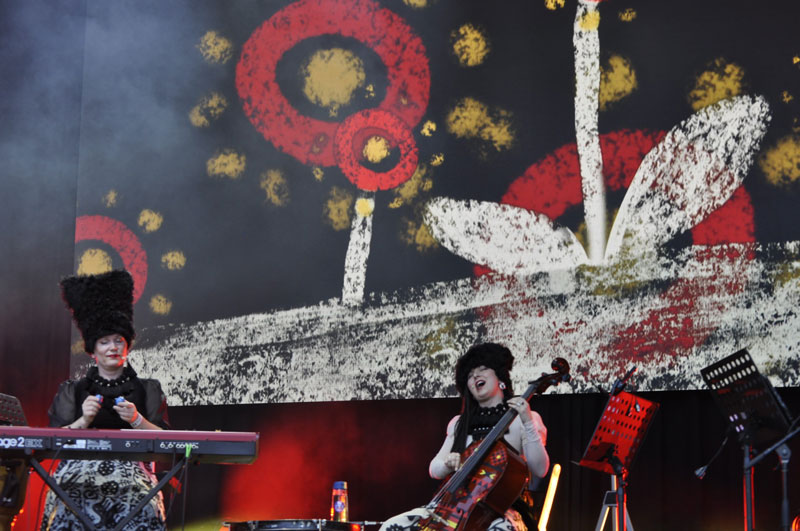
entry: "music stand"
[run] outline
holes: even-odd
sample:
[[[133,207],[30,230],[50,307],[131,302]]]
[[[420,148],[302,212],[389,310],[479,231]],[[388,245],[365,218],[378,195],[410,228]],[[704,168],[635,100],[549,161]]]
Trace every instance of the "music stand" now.
[[[793,422],[785,404],[767,378],[760,374],[746,348],[742,349],[719,361],[702,369],[701,374],[708,387],[712,390],[715,401],[724,414],[731,428],[736,434],[744,453],[744,475],[745,529],[750,531],[754,530],[752,467],[773,451],[778,455],[781,465],[783,497],[782,502],[782,529],[789,530],[788,485],[788,468],[791,452],[785,443],[797,434],[799,430],[788,433]],[[768,448],[753,458],[753,447]]]
[[[612,490],[605,493],[604,504],[595,531],[600,531],[603,527],[610,508],[615,506],[614,529],[624,531],[628,528],[633,530],[627,510],[626,499],[627,476],[652,420],[660,405],[624,391],[610,396],[590,442],[578,465],[608,473],[612,476]]]
[[[17,397],[10,395],[0,393],[0,424],[16,426],[28,426],[27,421],[20,402]]]

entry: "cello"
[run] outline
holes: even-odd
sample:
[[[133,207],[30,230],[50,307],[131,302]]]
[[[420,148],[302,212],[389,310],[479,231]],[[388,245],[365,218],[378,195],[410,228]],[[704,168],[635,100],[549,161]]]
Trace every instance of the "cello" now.
[[[472,443],[462,454],[463,465],[449,477],[426,507],[430,515],[419,521],[420,531],[485,531],[494,519],[501,517],[522,492],[529,479],[527,466],[524,459],[502,438],[518,413],[510,407],[484,439]],[[541,395],[551,386],[570,380],[569,365],[563,358],[556,358],[550,366],[557,372],[550,374],[543,373],[541,377],[533,381],[521,396],[528,402],[535,395]]]

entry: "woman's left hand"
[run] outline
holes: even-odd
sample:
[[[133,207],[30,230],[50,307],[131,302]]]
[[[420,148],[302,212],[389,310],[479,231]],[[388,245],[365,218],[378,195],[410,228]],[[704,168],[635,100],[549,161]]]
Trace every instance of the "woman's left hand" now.
[[[133,423],[139,414],[136,407],[133,403],[123,400],[119,404],[115,404],[113,408],[119,415],[122,420],[129,423]]]
[[[532,423],[531,416],[531,412],[529,404],[525,399],[520,396],[515,396],[506,401],[509,407],[517,411],[524,426],[527,426]]]

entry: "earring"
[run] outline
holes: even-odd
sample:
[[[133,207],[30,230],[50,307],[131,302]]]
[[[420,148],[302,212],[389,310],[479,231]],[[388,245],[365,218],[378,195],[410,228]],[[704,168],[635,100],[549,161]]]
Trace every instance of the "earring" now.
[[[506,389],[506,385],[505,383],[501,381],[499,384],[499,386],[501,390],[505,390]]]

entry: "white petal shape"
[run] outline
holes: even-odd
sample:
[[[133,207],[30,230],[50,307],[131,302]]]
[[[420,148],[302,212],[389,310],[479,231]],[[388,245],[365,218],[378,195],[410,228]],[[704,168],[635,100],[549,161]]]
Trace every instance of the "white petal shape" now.
[[[442,197],[430,200],[424,219],[435,239],[454,254],[503,274],[512,275],[526,275],[544,271],[568,268],[587,262],[586,252],[568,228],[555,228],[547,216],[518,207],[490,202],[456,200]]]
[[[712,212],[724,204],[741,184],[748,172],[770,120],[769,106],[763,97],[741,96],[722,101],[701,110],[671,130],[659,144],[645,156],[624,198],[611,232],[605,255],[607,261],[613,260],[623,247],[635,254],[644,254],[667,242],[675,236],[698,225]]]

